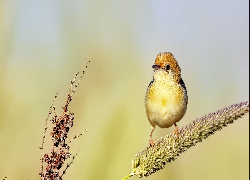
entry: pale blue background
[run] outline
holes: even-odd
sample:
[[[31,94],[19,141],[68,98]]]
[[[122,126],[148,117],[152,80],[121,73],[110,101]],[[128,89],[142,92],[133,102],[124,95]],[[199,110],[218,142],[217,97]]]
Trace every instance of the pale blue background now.
[[[141,0],[113,1],[101,1],[29,0],[1,0],[0,5],[0,81],[1,85],[0,120],[0,140],[1,144],[0,157],[0,178],[6,176],[10,179],[38,179],[40,168],[40,150],[45,120],[51,103],[56,92],[60,90],[56,105],[59,115],[65,101],[69,86],[69,80],[73,78],[75,73],[84,69],[87,61],[91,61],[69,109],[75,113],[75,125],[72,129],[72,137],[87,128],[89,132],[73,142],[70,150],[73,155],[79,150],[79,154],[65,176],[65,179],[123,179],[131,170],[131,160],[136,153],[147,146],[150,130],[144,107],[144,96],[148,85],[152,78],[152,66],[158,52],[172,52],[179,63],[189,96],[188,110],[183,120],[178,123],[179,129],[196,118],[231,104],[249,100],[249,1],[244,0],[236,1],[219,0],[205,1],[192,0],[186,1]],[[249,179],[249,117],[248,115],[238,121],[182,155],[163,170],[146,179],[233,179]],[[153,136],[158,138],[172,132],[173,128],[161,129],[157,127]],[[45,152],[49,152],[50,144],[48,132]]]

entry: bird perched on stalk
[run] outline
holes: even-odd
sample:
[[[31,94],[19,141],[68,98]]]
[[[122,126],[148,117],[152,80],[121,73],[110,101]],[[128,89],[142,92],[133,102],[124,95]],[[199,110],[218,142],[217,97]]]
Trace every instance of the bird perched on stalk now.
[[[172,53],[168,52],[158,54],[152,67],[154,70],[153,79],[148,86],[145,98],[145,104],[147,116],[150,123],[152,129],[149,140],[149,144],[153,147],[154,142],[152,138],[152,134],[155,129],[155,124],[162,128],[168,128],[174,124],[175,126],[174,132],[178,135],[178,128],[176,123],[180,121],[186,112],[188,101],[187,91],[184,82],[181,77],[181,70],[177,62]]]

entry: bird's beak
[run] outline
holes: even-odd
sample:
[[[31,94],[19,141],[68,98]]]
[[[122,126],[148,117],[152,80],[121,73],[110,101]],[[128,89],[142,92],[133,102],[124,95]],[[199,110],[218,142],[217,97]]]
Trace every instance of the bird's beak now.
[[[151,67],[155,70],[157,70],[161,67],[158,65],[154,65]]]

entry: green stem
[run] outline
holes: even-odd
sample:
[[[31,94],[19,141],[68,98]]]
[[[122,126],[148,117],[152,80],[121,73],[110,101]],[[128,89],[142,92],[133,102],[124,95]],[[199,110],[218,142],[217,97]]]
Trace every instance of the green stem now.
[[[130,177],[134,175],[135,170],[136,171],[135,168],[132,172],[122,179],[123,180],[125,180]]]

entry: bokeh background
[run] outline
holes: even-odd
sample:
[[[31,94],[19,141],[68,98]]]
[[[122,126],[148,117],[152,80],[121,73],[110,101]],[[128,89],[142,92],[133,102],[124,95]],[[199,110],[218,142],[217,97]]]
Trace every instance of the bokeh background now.
[[[135,154],[146,147],[151,129],[145,113],[144,98],[147,86],[152,79],[152,66],[156,57],[159,52],[173,52],[182,70],[182,76],[187,88],[189,99],[188,110],[183,120],[178,123],[179,129],[197,118],[226,106],[249,99],[249,0],[212,0],[208,1],[190,0],[186,1],[142,0],[125,1],[109,0],[77,0],[73,1],[57,0],[0,0],[0,110],[0,178],[17,179],[39,179],[40,165],[40,150],[46,117],[55,94],[60,90],[56,103],[57,113],[61,113],[65,102],[70,83],[76,72],[84,70],[87,61],[91,61],[79,87],[69,108],[75,115],[74,126],[71,130],[71,137],[87,128],[88,132],[72,143],[70,151],[73,155],[79,150],[79,154],[63,179],[87,179],[91,180],[102,179],[123,179],[131,170],[131,161]],[[211,179],[229,180],[240,179],[249,179],[249,114],[231,125],[190,149],[160,171],[147,178],[148,180]],[[171,133],[174,128],[162,129],[157,127],[153,135],[155,139]],[[45,153],[49,153],[51,141],[47,132]],[[133,176],[130,180],[139,178]]]

